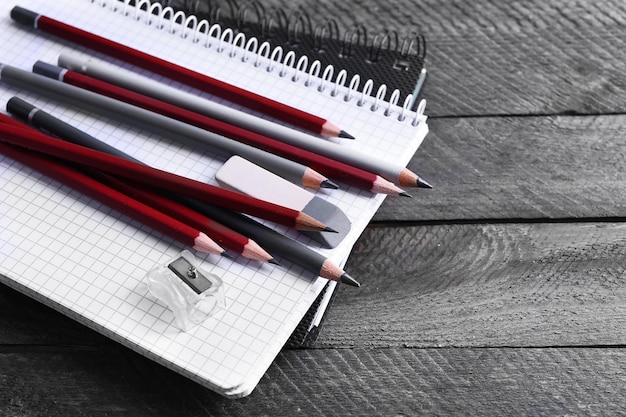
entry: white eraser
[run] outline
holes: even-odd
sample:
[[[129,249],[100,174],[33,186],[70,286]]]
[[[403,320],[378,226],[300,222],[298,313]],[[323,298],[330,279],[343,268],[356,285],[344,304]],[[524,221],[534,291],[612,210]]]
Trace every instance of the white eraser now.
[[[338,232],[302,232],[328,247],[334,247],[341,242],[350,229],[351,225],[350,221],[340,208],[300,187],[265,169],[239,156],[234,155],[216,172],[216,179],[222,186],[256,198],[300,211],[312,216]]]

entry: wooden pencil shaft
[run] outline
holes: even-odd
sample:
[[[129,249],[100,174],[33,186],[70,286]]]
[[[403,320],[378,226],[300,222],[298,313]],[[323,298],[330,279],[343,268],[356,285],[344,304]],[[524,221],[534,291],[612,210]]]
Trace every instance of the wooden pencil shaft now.
[[[265,249],[274,255],[279,256],[301,267],[305,270],[315,275],[320,275],[323,266],[327,259],[326,257],[302,244],[285,236],[266,226],[248,217],[236,212],[185,196],[179,196],[179,201],[199,212],[203,213],[224,225],[233,229],[255,241]]]
[[[254,240],[265,249],[274,255],[279,256],[301,267],[316,276],[321,274],[323,266],[328,259],[319,253],[296,241],[291,239],[248,217],[207,203],[188,198],[186,203],[195,209],[203,212],[223,224],[236,230]]]
[[[253,109],[301,127],[312,132],[321,133],[326,120],[295,108],[199,73],[94,34],[69,25],[65,23],[36,13],[20,7],[14,7],[11,12],[11,17],[19,23],[28,25],[40,30],[79,44],[153,72],[221,97],[248,108]]]
[[[297,226],[296,220],[300,212],[268,202],[252,198],[234,192],[143,165],[108,154],[87,148],[47,136],[38,132],[3,124],[0,128],[0,140],[15,145],[24,147],[59,158],[97,169],[143,183],[149,186],[153,186],[193,196],[198,199],[213,202],[229,209],[243,212],[292,227]]]
[[[399,165],[392,161],[387,161],[346,147],[339,144],[313,137],[304,133],[230,108],[156,82],[145,77],[123,71],[111,65],[107,65],[91,60],[76,58],[68,54],[61,54],[58,61],[61,66],[77,72],[81,72],[91,76],[190,110],[202,114],[242,127],[324,156],[381,176],[392,182],[399,183],[399,178],[405,167]]]
[[[194,148],[200,146],[224,159],[235,154],[240,155],[295,183],[300,183],[307,167],[300,164],[259,149],[188,124],[138,107],[133,105],[67,84],[40,74],[36,74],[6,65],[0,69],[0,78],[7,83],[44,95],[55,101],[61,101],[67,104],[125,123],[167,138]]]

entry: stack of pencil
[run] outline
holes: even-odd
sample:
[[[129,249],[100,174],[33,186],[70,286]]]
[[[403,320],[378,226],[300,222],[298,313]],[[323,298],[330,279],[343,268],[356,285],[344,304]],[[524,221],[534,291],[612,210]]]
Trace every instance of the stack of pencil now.
[[[33,73],[0,63],[0,78],[3,82],[118,120],[138,125],[143,129],[216,152],[241,156],[297,184],[315,188],[338,188],[333,179],[375,193],[411,196],[399,187],[431,188],[430,184],[404,167],[344,148],[334,142],[312,139],[310,135],[356,139],[333,122],[268,99],[28,10],[15,6],[10,15],[17,22],[74,42],[200,89],[293,125],[295,129],[175,90],[147,79],[121,72],[117,69],[63,55],[59,59],[60,68],[40,61],[35,64]],[[250,259],[275,263],[274,254],[325,278],[357,286],[358,282],[327,258],[250,218],[246,214],[300,230],[333,231],[320,221],[302,212],[150,167],[15,96],[7,104],[7,110],[24,124],[4,115],[0,116],[0,152],[87,194],[185,244],[205,252],[225,255],[225,248]]]
[[[0,114],[0,152],[104,203],[119,211],[148,225],[178,241],[200,251],[223,254],[224,249],[212,239],[248,258],[276,263],[265,248],[273,249],[289,260],[322,277],[355,286],[359,283],[328,259],[302,245],[295,247],[293,241],[251,219],[237,213],[245,209],[276,221],[307,229],[325,227],[307,219],[306,214],[258,200],[149,167],[139,163],[110,146],[58,119],[18,97],[8,100],[7,109],[11,114],[60,137],[53,137],[19,123],[7,116]],[[230,206],[229,197],[235,198],[240,205]],[[213,192],[222,197],[214,200],[206,195]],[[208,201],[218,201],[223,207],[207,204]],[[153,191],[157,182],[162,193]],[[132,184],[138,180],[142,185]],[[262,245],[251,239],[262,241]],[[268,212],[263,209],[268,204]]]

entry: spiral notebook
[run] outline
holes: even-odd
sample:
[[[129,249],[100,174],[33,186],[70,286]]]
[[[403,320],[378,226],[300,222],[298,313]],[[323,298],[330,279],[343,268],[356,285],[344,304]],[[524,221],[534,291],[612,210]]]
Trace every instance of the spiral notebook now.
[[[240,259],[229,259],[196,253],[203,269],[219,276],[224,282],[225,308],[196,327],[182,332],[175,324],[173,313],[146,290],[146,273],[186,248],[158,233],[6,157],[0,155],[0,281],[32,297],[145,356],[231,399],[250,394],[328,282],[286,262],[278,266]],[[141,2],[141,9],[119,1],[59,0],[24,0],[15,4],[297,107],[333,120],[348,129],[358,140],[341,141],[341,146],[407,164],[429,130],[420,105],[418,113],[408,109],[408,100],[398,101],[398,93],[386,99],[363,93],[357,86],[331,80],[322,80],[300,68],[268,59],[251,48],[245,50],[229,42],[228,29],[214,28],[219,38],[200,36],[199,31],[211,27],[197,22],[193,17],[169,19],[174,13],[156,3]],[[148,164],[215,185],[214,174],[224,161],[209,153],[181,145],[110,120],[47,100],[37,95],[13,89],[0,81],[3,111],[7,100],[15,94]],[[0,45],[0,62],[27,70],[38,60],[55,63],[60,52],[89,56],[90,51],[16,24],[8,16],[13,3],[3,2],[0,8],[3,41]],[[276,230],[313,248],[338,263],[345,263],[353,245],[385,198],[342,184],[340,190],[320,190],[316,194],[341,208],[352,221],[352,230],[336,249],[321,248],[296,231],[267,223]],[[152,78],[196,94],[203,94],[160,77]],[[101,55],[93,54],[132,71],[151,75]]]
[[[424,36],[414,30],[410,36],[402,37],[394,30],[388,30],[373,32],[363,25],[356,23],[347,27],[340,26],[334,18],[315,19],[310,12],[301,8],[292,8],[266,7],[260,2],[243,0],[239,2],[234,0],[195,2],[180,0],[173,0],[168,3],[175,9],[233,29],[237,33],[241,33],[268,42],[272,49],[279,47],[286,53],[291,50],[295,55],[295,62],[304,57],[311,63],[317,60],[323,69],[332,69],[332,73],[336,76],[343,70],[348,80],[357,74],[363,83],[371,79],[373,91],[377,91],[383,84],[389,92],[397,89],[401,94],[399,99],[404,100],[409,93],[413,95],[413,109],[419,103],[418,99],[427,74],[424,65],[426,53],[426,42]]]

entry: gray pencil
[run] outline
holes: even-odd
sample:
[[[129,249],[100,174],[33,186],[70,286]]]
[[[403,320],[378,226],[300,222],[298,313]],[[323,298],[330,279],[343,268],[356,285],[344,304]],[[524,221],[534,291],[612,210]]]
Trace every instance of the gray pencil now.
[[[301,185],[306,176],[313,174],[319,178],[320,183],[327,180],[327,178],[303,165],[270,153],[162,115],[55,80],[42,75],[32,73],[12,66],[0,64],[0,79],[7,83],[92,112],[135,126],[179,142],[184,142],[190,146],[202,145],[214,153],[218,153],[225,158],[234,155],[239,155],[290,181]]]
[[[94,59],[84,59],[66,54],[61,54],[58,59],[59,66],[78,72],[175,105],[270,137],[342,162],[376,174],[388,180],[405,187],[412,187],[431,188],[429,184],[417,175],[406,168],[393,162],[380,159],[342,146],[338,144],[317,138],[305,133],[205,99],[173,88],[166,85]]]

